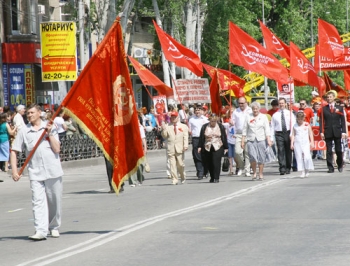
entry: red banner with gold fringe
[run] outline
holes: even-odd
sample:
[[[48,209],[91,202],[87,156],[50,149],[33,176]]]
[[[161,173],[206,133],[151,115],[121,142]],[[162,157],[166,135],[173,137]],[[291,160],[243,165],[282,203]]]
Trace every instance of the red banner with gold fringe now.
[[[88,135],[92,137],[104,153],[106,157],[112,164],[114,169],[112,183],[116,192],[118,192],[123,181],[136,172],[139,165],[144,158],[137,114],[132,85],[129,74],[119,18],[118,17],[109,31],[69,92],[61,104],[68,112],[83,128]]]

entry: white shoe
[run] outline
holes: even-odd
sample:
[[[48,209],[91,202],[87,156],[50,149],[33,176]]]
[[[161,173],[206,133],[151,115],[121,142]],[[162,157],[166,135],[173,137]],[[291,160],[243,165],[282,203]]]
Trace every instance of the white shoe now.
[[[247,177],[251,177],[251,174],[248,172],[246,172],[245,175]]]
[[[237,176],[241,176],[242,174],[242,170],[240,168],[237,174]]]
[[[27,237],[30,239],[34,241],[39,241],[46,240],[46,236],[45,236],[40,233],[36,232],[34,235]]]
[[[60,235],[59,231],[55,229],[51,230],[51,237],[56,238],[58,238]]]
[[[308,177],[309,175],[310,174],[308,170],[307,170],[305,174],[305,177]]]
[[[180,182],[183,184],[186,182],[186,179],[185,179]]]
[[[300,178],[304,178],[306,175],[305,176],[305,171],[302,171],[300,177]]]
[[[131,187],[135,187],[137,185],[133,184],[131,185],[129,186]]]

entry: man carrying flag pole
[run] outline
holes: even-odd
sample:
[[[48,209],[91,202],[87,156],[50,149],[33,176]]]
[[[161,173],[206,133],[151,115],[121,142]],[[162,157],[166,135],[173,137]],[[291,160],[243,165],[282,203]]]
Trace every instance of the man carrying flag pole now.
[[[31,159],[28,169],[31,190],[32,192],[32,200],[34,220],[35,234],[28,238],[35,241],[46,240],[48,233],[55,238],[59,237],[59,228],[61,224],[62,179],[63,171],[61,165],[59,154],[60,150],[60,144],[57,130],[52,124],[48,124],[41,120],[41,108],[37,105],[33,104],[28,107],[27,116],[30,123],[24,126],[18,133],[12,146],[11,157],[12,177],[14,181],[18,181],[21,177],[17,170],[17,159],[16,154],[21,151],[24,146],[26,153],[30,152],[36,142],[40,142],[37,151]],[[38,140],[43,132],[46,136],[42,141]]]

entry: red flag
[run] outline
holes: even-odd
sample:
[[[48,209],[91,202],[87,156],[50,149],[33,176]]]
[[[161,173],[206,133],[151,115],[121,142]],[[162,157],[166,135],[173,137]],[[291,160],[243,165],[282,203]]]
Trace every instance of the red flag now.
[[[317,74],[312,64],[298,48],[293,42],[290,42],[290,73],[293,78],[301,81],[315,87],[319,88],[320,86]]]
[[[320,19],[318,19],[318,36],[321,55],[331,59],[338,60],[343,58],[344,54],[344,46],[337,29],[336,29],[334,25],[330,24],[327,22]]]
[[[288,46],[282,41],[273,33],[260,21],[259,20],[261,31],[262,31],[264,40],[265,40],[266,48],[273,53],[277,54],[283,58],[286,58],[289,62],[290,56],[290,50]]]
[[[345,70],[344,73],[344,81],[345,87],[348,92],[350,92],[350,72],[349,70]]]
[[[230,62],[243,67],[248,70],[256,72],[261,74],[267,77],[267,78],[286,83],[288,82],[288,72],[286,68],[268,51],[263,47],[254,39],[241,29],[233,23],[229,21],[229,30]]]
[[[346,47],[345,52],[343,58],[336,61],[333,59],[325,57],[320,54],[320,46],[316,44],[315,49],[315,70],[318,72],[322,70],[324,71],[339,70],[345,70],[350,69],[350,51],[349,47]]]
[[[173,62],[178,66],[187,68],[191,71],[197,76],[203,76],[203,71],[202,64],[197,54],[188,48],[178,42],[160,28],[154,20],[153,22],[154,26],[161,44],[162,49],[167,60]]]
[[[219,87],[220,85],[221,90],[232,90],[234,93],[236,97],[244,97],[244,93],[243,89],[246,81],[237,76],[229,71],[221,69],[218,69],[211,66],[203,63],[203,66],[206,70],[211,78],[213,79],[214,76],[217,72]]]
[[[220,113],[222,108],[222,104],[220,96],[218,80],[217,73],[217,71],[215,71],[215,73],[210,84],[210,89],[211,103],[211,107],[212,113],[214,113],[220,116]]]
[[[157,90],[160,95],[165,95],[168,97],[173,95],[174,94],[172,88],[171,88],[164,84],[161,80],[145,67],[135,59],[130,56],[128,56],[128,57],[139,76],[143,84],[146,85],[152,86]]]
[[[334,82],[333,81],[326,73],[327,72],[323,72],[325,84],[326,84],[326,91],[335,90],[333,91],[339,92],[344,90],[343,88]]]
[[[136,172],[139,165],[144,159],[143,149],[141,141],[138,117],[127,63],[119,18],[118,17],[109,31],[69,92],[62,103],[65,108],[94,140],[104,153],[106,157],[112,164],[114,169],[112,183],[116,192],[118,192],[123,181],[129,178],[132,174]]]

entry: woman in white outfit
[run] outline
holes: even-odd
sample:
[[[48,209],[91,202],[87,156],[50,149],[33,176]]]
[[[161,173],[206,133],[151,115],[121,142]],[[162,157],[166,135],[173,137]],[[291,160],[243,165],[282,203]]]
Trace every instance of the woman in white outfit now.
[[[252,181],[256,180],[263,181],[263,171],[265,163],[269,162],[269,158],[267,156],[268,146],[271,147],[272,143],[271,139],[270,126],[266,115],[261,113],[260,112],[260,104],[257,102],[253,102],[251,105],[252,110],[252,114],[247,114],[243,128],[242,135],[242,150],[244,147],[245,140],[247,140],[248,152],[251,166],[253,170],[253,176]],[[257,166],[259,173],[259,177],[257,177]]]
[[[309,176],[309,171],[314,169],[314,167],[310,150],[314,149],[314,144],[313,133],[310,124],[304,121],[305,116],[304,112],[298,112],[296,117],[297,123],[293,126],[293,130],[291,132],[291,149],[294,150],[295,155],[297,163],[298,171],[302,171],[300,177],[303,178]]]

